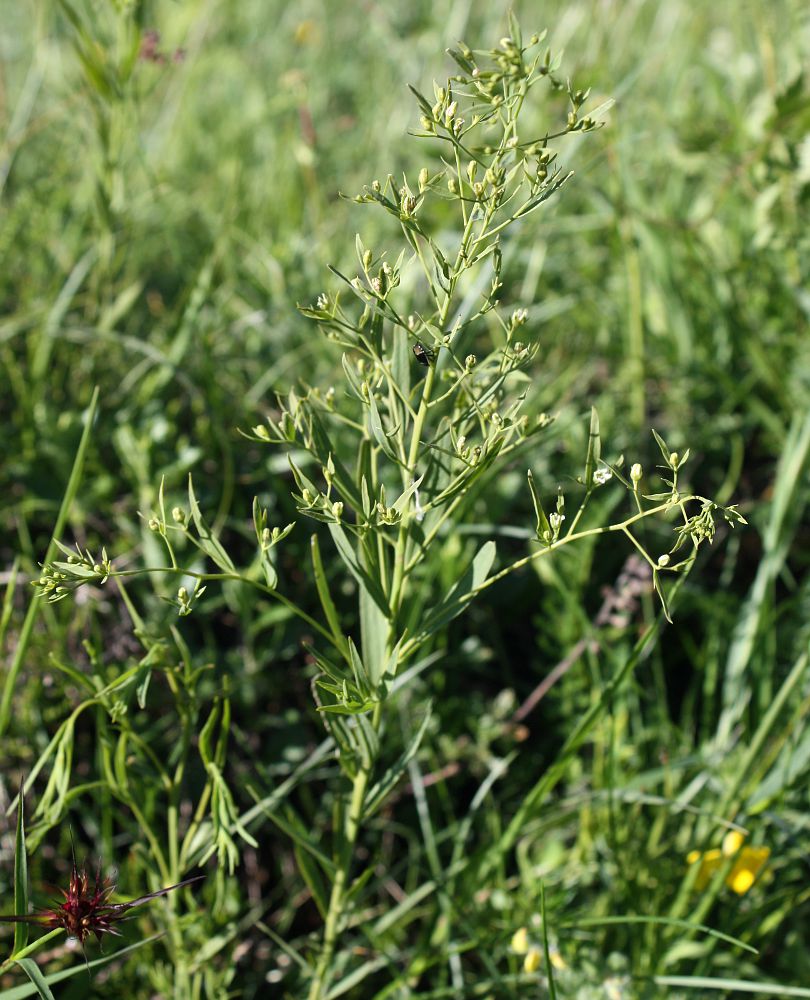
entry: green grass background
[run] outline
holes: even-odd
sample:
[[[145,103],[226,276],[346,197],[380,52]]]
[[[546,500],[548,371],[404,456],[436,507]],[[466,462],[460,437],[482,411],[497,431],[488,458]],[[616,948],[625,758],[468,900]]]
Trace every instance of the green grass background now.
[[[630,620],[612,622],[527,720],[528,738],[518,741],[509,714],[578,641],[594,635],[593,619],[623,555],[602,545],[506,581],[449,630],[439,670],[425,672],[400,703],[405,731],[429,695],[435,714],[418,773],[454,772],[418,796],[403,794],[369,831],[368,848],[381,854],[365,928],[352,929],[359,955],[385,954],[390,963],[344,996],[453,996],[459,966],[468,996],[544,996],[538,978],[514,982],[520,964],[507,950],[512,931],[538,911],[541,880],[553,936],[567,965],[556,985],[564,996],[742,996],[739,986],[711,988],[698,977],[808,986],[808,839],[810,578],[807,573],[810,428],[810,86],[810,16],[801,2],[572,1],[513,5],[526,33],[545,27],[576,85],[617,100],[604,130],[563,150],[577,174],[558,201],[526,225],[511,248],[504,302],[530,308],[530,332],[541,344],[534,388],[536,409],[560,415],[552,440],[534,460],[552,489],[575,474],[591,404],[598,408],[608,452],[654,464],[651,425],[678,451],[690,446],[692,486],[741,507],[749,527],[719,537],[682,589],[671,625],[565,770],[565,779],[485,886],[455,877],[453,933],[435,897],[386,927],[385,909],[446,868],[469,815],[469,851],[492,842],[621,664],[655,607],[646,597]],[[461,38],[475,48],[493,46],[506,29],[506,5],[468,0],[398,3],[157,0],[139,5],[141,28],[159,30],[166,63],[139,62],[119,88],[120,22],[114,3],[85,3],[89,37],[82,42],[56,3],[0,1],[0,572],[7,587],[3,656],[10,660],[70,472],[93,386],[100,386],[100,414],[64,540],[107,549],[119,565],[158,562],[156,543],[138,513],[153,510],[161,475],[171,502],[192,470],[202,504],[236,551],[248,552],[250,502],[258,492],[279,524],[293,519],[286,465],[237,435],[270,411],[275,393],[298,382],[341,386],[340,358],[295,309],[333,286],[325,265],[350,266],[356,230],[376,249],[392,235],[374,214],[337,197],[388,173],[418,172],[422,147],[405,134],[418,121],[408,82],[424,90],[451,70],[443,49]],[[252,595],[225,588],[180,627],[194,663],[230,680],[235,715],[227,769],[233,788],[273,789],[312,749],[323,733],[312,709],[300,628]],[[263,819],[235,874],[200,894],[201,912],[187,927],[189,947],[246,997],[301,995],[277,938],[302,946],[319,921],[284,835]],[[79,696],[57,661],[108,679],[140,655],[125,607],[112,589],[43,609],[15,689],[13,720],[0,749],[0,804],[6,805]],[[69,818],[78,841],[119,864],[122,881],[142,886],[149,858],[133,850],[138,826],[98,787],[98,731],[88,716],[76,730]],[[773,852],[767,875],[743,898],[720,887],[709,898],[683,889],[686,853],[720,842],[716,814],[738,821]],[[147,967],[168,960],[159,943],[57,995],[150,996]],[[521,466],[482,504],[475,530],[532,523]],[[66,818],[58,818],[31,859],[33,885],[60,879],[69,857]],[[696,919],[757,947],[759,955],[662,923],[583,925],[582,919],[632,915]],[[155,578],[132,587],[151,634],[170,637],[169,585]],[[328,837],[327,766],[297,790],[295,806],[311,830]],[[306,531],[287,544],[290,588],[306,607],[315,601],[296,565],[307,559]],[[13,818],[0,839],[0,911],[12,905]],[[156,747],[172,745],[158,690],[139,724]],[[474,815],[469,805],[497,758],[510,766]],[[80,44],[99,54],[108,76],[82,68]],[[436,572],[465,543],[463,536],[436,553]],[[688,985],[654,984],[651,975],[693,977]],[[55,952],[47,972],[76,960]]]

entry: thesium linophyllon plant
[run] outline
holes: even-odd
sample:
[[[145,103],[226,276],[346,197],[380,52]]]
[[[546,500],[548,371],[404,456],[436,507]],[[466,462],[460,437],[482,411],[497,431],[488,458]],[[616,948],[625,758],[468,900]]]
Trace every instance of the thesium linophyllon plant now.
[[[542,348],[526,307],[502,301],[511,234],[559,192],[571,175],[557,166],[557,142],[599,128],[602,108],[586,111],[589,96],[558,77],[558,63],[535,36],[524,46],[516,23],[496,49],[479,54],[462,45],[450,52],[459,70],[429,98],[417,92],[426,165],[414,176],[373,181],[353,200],[384,211],[399,231],[400,245],[384,253],[356,238],[356,273],[335,272],[341,286],[302,310],[341,352],[345,381],[340,387],[302,385],[279,397],[274,411],[246,437],[288,454],[292,497],[301,517],[326,526],[311,535],[311,581],[321,609],[315,616],[286,596],[278,546],[302,524],[274,525],[257,497],[252,511],[257,553],[251,565],[240,569],[206,521],[190,481],[187,506],[167,507],[162,486],[148,526],[165,544],[167,564],[155,571],[182,580],[173,602],[182,617],[194,610],[210,580],[248,583],[304,621],[316,640],[308,650],[315,668],[313,691],[339,770],[330,849],[295,834],[301,871],[323,917],[322,937],[300,961],[310,1000],[321,1000],[349,970],[358,982],[381,966],[356,967],[350,944],[375,863],[374,853],[357,852],[358,838],[388,799],[417,753],[429,723],[429,705],[393,765],[383,766],[381,748],[391,737],[394,700],[430,662],[448,626],[479,594],[509,574],[581,540],[611,533],[623,536],[646,562],[668,617],[665,580],[688,570],[701,543],[712,540],[718,515],[732,524],[741,520],[737,511],[682,489],[681,472],[689,453],[674,454],[656,434],[662,457],[661,486],[650,487],[639,464],[603,460],[598,417],[593,411],[581,475],[568,493],[528,472],[526,491],[534,515],[529,553],[499,566],[495,542],[454,547],[466,523],[479,518],[482,493],[518,462],[530,465],[551,419],[533,406],[531,369]],[[223,684],[220,744],[211,750],[211,731],[219,722],[219,706],[199,737],[212,785],[193,817],[199,827],[212,799],[210,850],[196,850],[190,834],[165,874],[176,881],[186,865],[215,851],[233,865],[238,836],[249,836],[221,773],[229,717],[227,689]],[[88,582],[120,581],[146,571],[116,568],[110,557],[60,545],[65,558],[46,564],[38,584],[51,600],[60,600]],[[537,126],[533,99],[542,87],[568,101],[558,125]],[[495,848],[502,854],[511,848],[520,824],[557,779],[548,776],[531,793]],[[598,490],[625,490],[629,510],[608,524],[592,499]],[[671,542],[651,553],[639,529],[653,518],[671,526]],[[184,561],[180,540],[197,549],[197,562]],[[436,549],[449,585],[436,586]]]

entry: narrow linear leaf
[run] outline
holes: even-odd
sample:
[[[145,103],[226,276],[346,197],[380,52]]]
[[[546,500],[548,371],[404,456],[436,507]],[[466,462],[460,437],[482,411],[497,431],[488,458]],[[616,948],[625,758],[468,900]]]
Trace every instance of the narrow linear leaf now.
[[[18,801],[15,847],[14,900],[14,911],[17,916],[28,916],[28,874],[24,824],[24,805],[23,784],[21,783]],[[21,952],[27,944],[29,929],[27,923],[21,922],[15,924],[15,929],[13,951],[14,955]]]
[[[227,572],[235,573],[236,569],[232,561],[218,539],[214,536],[202,515],[193,487],[191,474],[189,475],[188,488],[189,506],[197,533],[199,546],[212,560],[219,568]]]
[[[330,522],[328,526],[334,542],[341,558],[345,565],[360,587],[365,589],[386,618],[390,615],[387,600],[379,583],[372,578],[360,564],[355,552],[344,530],[340,524]]]
[[[382,420],[373,393],[369,392],[367,401],[369,408],[369,413],[368,417],[369,429],[376,442],[388,458],[396,464],[401,464],[400,459],[391,445],[382,423]]]
[[[535,531],[539,541],[545,537],[551,538],[551,529],[540,499],[535,487],[532,471],[528,469],[528,481],[531,495],[536,517],[536,527]]]
[[[369,791],[364,810],[365,817],[369,817],[379,808],[396,785],[419,749],[431,717],[432,706],[430,702],[426,707],[424,717],[417,731],[412,738],[405,750],[397,760],[382,776]]]
[[[17,960],[17,964],[25,971],[42,1000],[54,1000],[53,995],[41,971],[33,959],[27,958]]]
[[[743,949],[755,955],[759,954],[758,950],[740,939],[716,930],[706,925],[687,920],[667,917],[635,915],[611,916],[584,918],[573,921],[568,921],[560,925],[561,930],[608,925],[657,924],[701,932],[709,936]]]
[[[594,473],[601,456],[601,450],[600,427],[598,414],[595,407],[592,407],[586,460],[585,475],[585,486],[587,490],[592,489]]]
[[[423,631],[428,634],[442,627],[462,612],[475,596],[475,592],[486,580],[495,558],[496,548],[494,541],[488,541],[479,550],[468,569],[450,590],[442,602],[433,609],[425,618]]]
[[[328,909],[329,894],[322,873],[313,857],[295,839],[294,844],[294,853],[300,872],[310,891],[322,918],[325,919]]]
[[[87,976],[87,971],[118,961],[125,955],[152,943],[165,935],[163,931],[110,954],[86,963],[78,963],[69,969],[62,970],[44,977],[46,987],[61,982],[79,975]],[[38,991],[36,985],[24,984],[3,991],[0,995],[0,1000],[24,1000],[28,997],[36,995]],[[47,939],[63,934],[62,929],[57,929],[37,941],[31,948],[36,947]],[[26,958],[16,960],[19,965],[31,960]]]
[[[322,560],[317,534],[311,534],[311,556],[316,586],[323,610],[337,649],[345,656],[347,656],[346,642],[341,626],[339,615],[332,599]]]
[[[709,989],[721,991],[727,994],[731,992],[744,992],[766,996],[774,996],[783,1000],[788,997],[805,998],[810,999],[810,988],[802,987],[786,986],[778,983],[758,982],[747,980],[741,980],[705,977],[701,976],[656,976],[653,981],[658,985],[665,987],[678,987],[704,990]]]
[[[545,885],[541,880],[540,885],[540,895],[542,926],[543,946],[546,972],[548,977],[549,996],[551,1000],[556,1000],[557,996],[556,987],[554,979],[553,966],[551,960],[549,944],[547,914],[545,896]]]
[[[390,621],[366,589],[361,590],[359,603],[363,662],[370,692],[376,692],[387,667],[386,649]]]

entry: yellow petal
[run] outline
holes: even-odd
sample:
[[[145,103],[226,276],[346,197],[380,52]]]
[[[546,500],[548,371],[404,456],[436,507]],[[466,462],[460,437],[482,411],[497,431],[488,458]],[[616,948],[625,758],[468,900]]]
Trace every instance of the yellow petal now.
[[[541,964],[542,955],[540,949],[532,945],[527,952],[524,961],[523,965],[525,973],[532,973],[538,970]]]
[[[526,927],[520,927],[514,934],[511,940],[511,948],[513,952],[519,955],[524,955],[529,951],[528,933]]]
[[[726,881],[727,885],[735,892],[741,895],[746,893],[753,884],[755,877],[753,873],[747,869],[736,870],[735,868],[730,874]]]
[[[741,895],[746,893],[751,887],[770,856],[770,849],[766,847],[746,847],[740,853],[725,882],[732,890]]]
[[[745,837],[738,831],[729,831],[722,840],[722,853],[726,856],[733,856],[739,851],[743,844]]]

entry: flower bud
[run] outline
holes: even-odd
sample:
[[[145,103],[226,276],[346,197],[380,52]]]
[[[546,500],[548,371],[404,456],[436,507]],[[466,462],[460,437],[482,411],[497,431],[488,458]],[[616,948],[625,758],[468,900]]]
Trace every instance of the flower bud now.
[[[338,520],[340,520],[342,516],[344,508],[344,504],[340,501],[337,501],[332,504],[331,511],[334,517]]]
[[[630,479],[636,488],[643,475],[642,465],[638,463],[634,463],[630,471]]]
[[[657,562],[659,567],[664,568],[668,566],[670,562],[670,555],[665,553],[659,556]]]
[[[186,513],[180,506],[176,506],[172,508],[172,517],[176,524],[184,525],[186,521]]]

